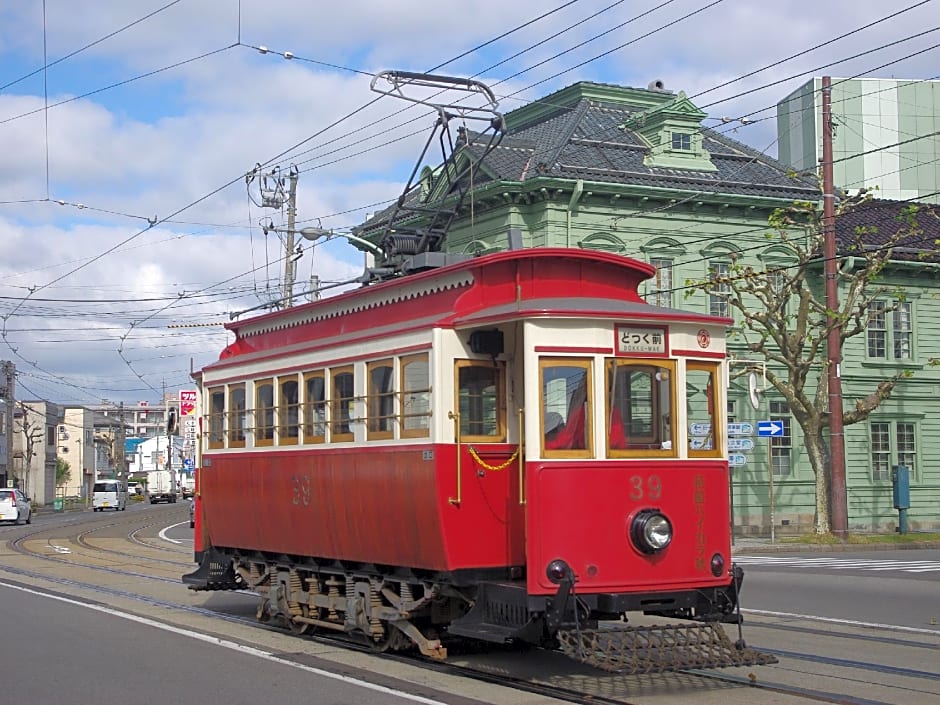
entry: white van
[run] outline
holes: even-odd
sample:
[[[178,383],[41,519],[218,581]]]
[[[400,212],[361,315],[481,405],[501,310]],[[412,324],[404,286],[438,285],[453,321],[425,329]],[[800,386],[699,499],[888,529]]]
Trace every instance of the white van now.
[[[116,511],[122,511],[126,509],[126,494],[120,481],[116,480],[103,480],[94,483],[93,492],[93,509],[95,512],[107,509],[113,509]]]

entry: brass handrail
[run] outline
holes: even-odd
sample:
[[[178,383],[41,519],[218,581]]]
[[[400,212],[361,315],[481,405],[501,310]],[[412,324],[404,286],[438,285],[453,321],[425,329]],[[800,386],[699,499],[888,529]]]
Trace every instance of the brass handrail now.
[[[524,408],[518,408],[519,424],[519,470],[519,505],[526,505],[524,477],[525,461],[524,428]]]
[[[449,497],[449,503],[455,506],[460,506],[462,500],[461,487],[461,443],[460,416],[459,412],[448,411],[448,418],[454,421],[455,425],[456,451],[456,497]]]

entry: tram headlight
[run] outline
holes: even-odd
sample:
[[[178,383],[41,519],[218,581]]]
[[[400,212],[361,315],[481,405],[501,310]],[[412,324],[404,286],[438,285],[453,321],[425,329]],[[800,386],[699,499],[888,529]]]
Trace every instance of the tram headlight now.
[[[673,527],[667,517],[658,510],[648,509],[640,511],[634,518],[631,527],[631,538],[635,546],[643,553],[650,554],[661,552],[670,544],[673,536]]]
[[[571,575],[571,569],[566,562],[560,559],[555,559],[549,563],[546,569],[546,575],[552,583],[559,584]]]
[[[712,557],[710,563],[710,567],[712,574],[716,577],[720,577],[724,573],[725,565],[725,561],[723,557],[720,553],[715,553]]]

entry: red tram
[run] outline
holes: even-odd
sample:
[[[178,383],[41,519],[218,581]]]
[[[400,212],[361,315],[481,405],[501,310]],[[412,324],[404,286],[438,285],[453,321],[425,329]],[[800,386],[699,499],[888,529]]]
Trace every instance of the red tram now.
[[[196,376],[201,409],[200,452],[196,508],[196,571],[183,579],[194,590],[247,588],[260,594],[259,619],[280,619],[299,634],[314,628],[361,634],[378,649],[418,646],[425,655],[443,658],[450,635],[494,642],[560,643],[567,652],[600,666],[648,670],[761,663],[764,655],[731,642],[717,622],[740,620],[737,609],[741,572],[731,565],[728,467],[725,428],[725,319],[647,305],[636,289],[655,270],[645,263],[605,252],[543,248],[494,253],[374,284],[327,299],[229,324],[236,340]],[[627,620],[631,612],[685,618],[677,624],[598,629],[599,620]],[[656,641],[692,648],[705,638],[702,660],[651,656]]]

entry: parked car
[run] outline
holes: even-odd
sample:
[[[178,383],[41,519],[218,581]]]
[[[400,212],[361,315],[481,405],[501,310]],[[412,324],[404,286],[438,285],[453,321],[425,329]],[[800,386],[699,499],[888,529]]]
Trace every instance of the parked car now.
[[[135,496],[142,494],[140,485],[135,482],[129,482],[127,488],[127,493],[128,497]]]
[[[194,516],[195,500],[193,497],[190,501],[189,512],[189,522],[190,528],[194,528],[195,524]]]
[[[20,524],[24,522],[27,524],[31,523],[31,507],[30,498],[24,494],[21,490],[13,488],[0,488],[0,521],[12,521],[16,524]]]

